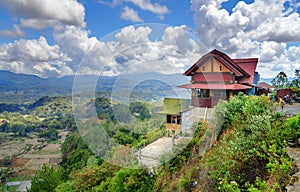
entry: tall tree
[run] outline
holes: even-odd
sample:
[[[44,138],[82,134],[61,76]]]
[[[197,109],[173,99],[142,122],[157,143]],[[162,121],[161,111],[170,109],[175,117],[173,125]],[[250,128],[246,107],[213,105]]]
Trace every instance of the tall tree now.
[[[292,81],[291,83],[291,87],[296,87],[300,88],[300,69],[295,69],[295,77]]]
[[[300,79],[300,69],[295,69],[295,75],[296,79]]]
[[[282,88],[288,86],[288,84],[289,84],[287,75],[282,71],[271,81],[271,82],[274,87],[277,88]]]
[[[56,186],[64,182],[63,179],[63,173],[61,169],[59,169],[55,170],[53,167],[49,167],[45,165],[44,165],[41,170],[37,172],[31,183],[31,187],[30,190],[27,191],[32,192],[50,192],[55,190]]]

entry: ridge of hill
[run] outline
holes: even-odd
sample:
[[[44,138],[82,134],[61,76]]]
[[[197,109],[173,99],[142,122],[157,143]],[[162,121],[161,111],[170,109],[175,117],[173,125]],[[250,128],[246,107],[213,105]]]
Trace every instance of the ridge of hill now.
[[[129,74],[118,76],[114,76],[110,77],[106,76],[86,75],[76,76],[66,76],[59,78],[41,78],[35,75],[22,74],[18,74],[8,71],[0,70],[0,101],[8,103],[18,103],[31,102],[43,96],[48,96],[71,95],[74,83],[77,79],[77,86],[82,86],[78,89],[86,90],[90,90],[94,91],[96,82],[96,92],[101,92],[106,91],[110,92],[114,89],[121,90],[127,89],[126,90],[140,94],[141,99],[145,96],[145,93],[150,93],[144,100],[158,99],[170,95],[169,93],[174,94],[174,90],[177,85],[184,84],[188,82],[187,78],[180,74],[143,73],[137,74]]]

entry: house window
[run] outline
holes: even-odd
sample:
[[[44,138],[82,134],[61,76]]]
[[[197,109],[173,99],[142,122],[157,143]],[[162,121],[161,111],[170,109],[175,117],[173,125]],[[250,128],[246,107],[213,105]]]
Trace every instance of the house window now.
[[[172,125],[173,124],[177,124],[177,120],[176,116],[172,115],[171,120]]]
[[[202,71],[205,71],[205,66],[203,66],[202,69]]]
[[[195,96],[201,97],[201,89],[195,89]]]
[[[224,90],[214,90],[214,97],[217,98],[225,98],[226,96],[226,91]]]
[[[210,96],[210,90],[208,89],[204,89],[203,92],[203,98],[209,98]]]
[[[166,117],[167,119],[167,123],[171,123],[171,119],[172,115],[168,115],[167,113]]]
[[[202,98],[209,98],[210,96],[210,90],[208,89],[195,89],[193,97],[194,96],[196,96]]]
[[[219,67],[220,71],[222,71],[222,66]]]
[[[173,115],[167,114],[167,123],[170,124],[181,124],[181,116],[179,115]]]

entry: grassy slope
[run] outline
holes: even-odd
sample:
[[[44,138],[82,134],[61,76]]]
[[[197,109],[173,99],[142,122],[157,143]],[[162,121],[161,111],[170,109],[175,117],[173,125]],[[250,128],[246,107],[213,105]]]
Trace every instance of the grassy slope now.
[[[266,97],[251,97],[240,95],[233,98],[223,106],[219,107],[221,114],[224,114],[222,132],[219,137],[217,143],[201,158],[198,153],[204,129],[208,126],[199,124],[196,128],[196,134],[188,148],[175,158],[163,167],[158,176],[156,186],[157,191],[275,191],[282,190],[288,184],[292,167],[292,160],[288,158],[285,150],[287,141],[292,132],[285,123],[286,119],[275,112],[274,103],[270,102]]]

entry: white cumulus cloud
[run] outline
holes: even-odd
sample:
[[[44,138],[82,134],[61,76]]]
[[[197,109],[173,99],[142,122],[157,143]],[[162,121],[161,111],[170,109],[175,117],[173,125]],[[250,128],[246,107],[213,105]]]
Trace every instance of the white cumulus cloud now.
[[[153,3],[149,0],[126,0],[124,1],[130,2],[134,4],[143,10],[151,11],[152,12],[158,14],[163,15],[169,12],[168,7],[164,5],[161,5],[157,3]]]
[[[8,29],[4,30],[0,30],[0,37],[13,37],[11,38],[17,37],[22,38],[26,36],[25,32],[21,30],[19,26],[15,24],[13,27],[15,28],[11,30]]]
[[[34,18],[26,19],[21,18],[20,22],[20,26],[25,28],[29,28],[39,30],[46,28],[48,28],[53,27],[57,25],[57,22],[55,20],[43,19]]]
[[[127,6],[125,8],[124,6],[123,12],[121,14],[121,18],[125,20],[128,20],[134,22],[143,22],[143,21],[138,14],[137,11],[136,11],[132,9]]]
[[[65,24],[78,26],[82,27],[86,27],[85,18],[85,9],[83,5],[75,0],[21,0],[23,1],[17,0],[0,0],[0,5],[8,10],[11,14],[26,18],[38,18],[43,19],[54,20],[59,21]]]
[[[9,70],[15,72],[22,73],[35,74],[43,77],[54,76],[59,76],[62,74],[67,75],[72,73],[71,69],[65,65],[70,59],[67,55],[63,54],[60,49],[57,45],[50,46],[44,37],[40,37],[39,39],[35,40],[28,40],[22,39],[17,41],[13,43],[4,44],[0,46],[0,63],[1,69]]]
[[[160,16],[158,18],[163,19],[165,14],[169,13],[170,11],[166,5],[162,5],[158,3],[152,3],[151,0],[110,0],[98,0],[97,2],[101,4],[105,4],[110,6],[113,7],[119,5],[121,5],[128,2],[133,4],[139,8],[145,11],[149,11]]]
[[[53,35],[54,41],[54,45],[49,45],[45,38],[41,37],[37,40],[28,40],[22,39],[12,43],[4,44],[0,46],[0,68],[12,71],[38,75],[43,77],[71,75],[76,73],[80,74],[109,75],[109,76],[130,73],[152,72],[171,73],[182,73],[208,50],[199,47],[199,43],[189,34],[186,26],[165,27],[158,31],[154,31],[162,26],[130,26],[122,28],[118,33],[113,33],[107,40],[100,41],[94,37],[89,37],[90,32],[80,27],[72,26],[56,26]],[[152,33],[164,34],[161,39],[151,40],[150,37]]]
[[[78,66],[80,63],[85,54],[98,42],[97,38],[93,37],[89,37],[90,32],[87,30],[80,28],[82,27],[70,26],[57,26],[55,29],[53,36],[55,42],[60,48],[63,53],[67,55],[72,59],[72,64],[69,66],[75,71],[76,71]]]
[[[199,0],[191,0],[191,7],[194,12],[195,32],[204,44],[211,49],[215,48],[225,52],[233,57],[259,57],[259,63],[258,68],[264,77],[271,77],[283,70],[292,77],[295,68],[300,68],[300,59],[294,56],[296,48],[290,48],[289,43],[300,42],[300,16],[296,9],[300,6],[296,1],[278,0],[255,1],[248,4],[243,1],[239,1],[232,10],[232,14],[222,7],[222,3],[228,0],[209,0],[205,1]],[[288,3],[288,7],[284,6]]]

